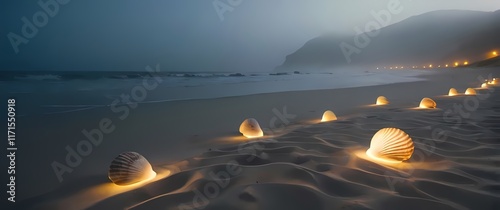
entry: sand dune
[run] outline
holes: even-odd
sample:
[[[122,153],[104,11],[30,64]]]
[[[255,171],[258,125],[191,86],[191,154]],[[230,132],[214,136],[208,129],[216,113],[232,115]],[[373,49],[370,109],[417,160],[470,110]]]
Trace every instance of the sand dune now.
[[[81,203],[75,204],[76,196],[81,195],[81,183],[65,186],[45,195],[26,200],[22,205],[37,209],[72,209],[77,208],[100,209],[296,209],[500,209],[500,88],[478,89],[478,96],[430,96],[438,103],[438,109],[415,109],[419,101],[401,103],[397,99],[385,106],[365,106],[349,115],[339,117],[338,121],[311,124],[304,122],[281,135],[253,140],[242,140],[237,144],[214,147],[199,155],[171,164],[154,164],[155,170],[168,171],[170,175],[139,187],[109,192],[92,201],[84,196],[79,198]],[[380,128],[397,127],[408,133],[414,141],[415,151],[410,160],[399,164],[385,164],[373,161],[364,154],[373,136]],[[105,178],[88,178],[87,190],[107,183]],[[458,106],[465,107],[462,115],[454,110]],[[443,95],[449,89],[443,89]],[[474,102],[477,98],[477,108]]]

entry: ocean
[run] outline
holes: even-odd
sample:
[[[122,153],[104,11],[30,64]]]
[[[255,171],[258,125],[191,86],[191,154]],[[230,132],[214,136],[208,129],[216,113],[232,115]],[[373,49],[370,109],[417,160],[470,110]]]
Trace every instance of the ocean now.
[[[116,71],[102,72],[0,72],[0,86],[2,98],[15,97],[30,105],[19,111],[18,115],[41,115],[65,113],[91,109],[96,107],[109,106],[115,103],[128,103],[123,98],[129,97],[133,103],[152,103],[170,101],[219,98],[268,93],[309,90],[332,89],[379,85],[424,80],[418,76],[433,73],[427,70],[337,70],[333,72],[323,72],[305,73],[301,72],[281,73],[266,73],[262,72],[248,73],[206,72],[162,72],[151,75],[146,72],[120,72]],[[142,88],[145,80],[152,84],[158,83],[148,89]],[[157,76],[156,80],[150,76]]]

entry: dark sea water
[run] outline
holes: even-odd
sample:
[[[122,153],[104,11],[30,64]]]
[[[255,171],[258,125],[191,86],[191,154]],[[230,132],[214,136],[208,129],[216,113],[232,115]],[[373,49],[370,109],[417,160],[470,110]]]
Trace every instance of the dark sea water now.
[[[152,74],[147,72],[0,72],[0,86],[3,98],[15,97],[31,104],[18,115],[63,113],[83,110],[110,105],[116,100],[124,104],[123,97],[134,95],[141,100],[133,101],[139,103],[150,103],[181,100],[217,98],[256,94],[293,91],[347,88],[423,80],[417,76],[431,72],[423,70],[401,70],[397,71],[377,70],[370,70],[346,71],[338,70],[334,72],[303,73],[299,72],[283,73],[261,73],[173,72],[161,72]],[[144,81],[153,86],[144,90]],[[140,96],[145,93],[145,97]]]

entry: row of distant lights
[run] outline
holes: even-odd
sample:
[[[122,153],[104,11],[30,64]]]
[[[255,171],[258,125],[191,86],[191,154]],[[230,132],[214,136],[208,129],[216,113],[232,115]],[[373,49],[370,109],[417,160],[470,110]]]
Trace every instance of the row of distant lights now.
[[[393,67],[383,67],[383,69],[405,69],[405,66],[395,66]],[[438,65],[437,68],[448,68],[451,66],[448,64],[444,64],[446,65]],[[433,68],[434,66],[431,64],[427,66],[422,66],[423,69],[429,68]],[[460,64],[459,62],[455,62],[453,66],[453,67],[457,67],[461,65]],[[497,51],[493,51],[492,54],[494,57],[498,56],[498,55]],[[464,61],[463,64],[464,67],[470,63],[468,61]],[[415,69],[420,67],[418,66],[412,66],[407,68],[409,68]],[[377,67],[377,70],[381,68]]]
[[[394,67],[389,67],[389,69],[405,69],[405,66],[400,66],[402,67],[396,66]],[[431,68],[435,67],[431,64],[427,66],[423,66],[421,67],[425,69],[427,68]],[[461,65],[460,64],[459,62],[455,62],[453,67],[457,67]],[[410,66],[412,67],[407,67],[414,69],[419,68],[419,66]],[[451,66],[448,64],[443,65],[444,68],[448,68]],[[463,63],[464,66],[469,64],[468,60]],[[440,65],[438,65],[437,68],[442,68],[442,66]],[[387,67],[383,67],[383,69],[387,69]],[[377,69],[380,69],[378,66]]]

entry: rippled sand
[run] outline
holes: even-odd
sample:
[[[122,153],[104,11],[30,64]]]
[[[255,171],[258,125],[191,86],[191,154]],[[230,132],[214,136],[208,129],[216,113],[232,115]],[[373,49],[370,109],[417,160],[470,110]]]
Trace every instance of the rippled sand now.
[[[477,89],[479,96],[431,96],[438,104],[438,109],[403,108],[397,103],[385,106],[369,106],[359,109],[357,113],[347,116],[340,116],[338,121],[322,123],[295,125],[293,130],[282,135],[254,140],[241,140],[241,144],[211,149],[197,156],[171,164],[153,166],[160,175],[154,182],[130,188],[118,188],[109,183],[84,189],[72,189],[68,187],[50,194],[31,199],[29,203],[45,200],[53,200],[38,207],[42,209],[71,209],[75,208],[104,209],[267,209],[464,209],[500,209],[500,88]],[[364,154],[373,136],[380,128],[397,127],[408,133],[415,143],[415,152],[410,160],[399,164],[387,164],[373,161]]]
[[[365,109],[359,114],[343,120],[306,126],[282,136],[259,142],[250,142],[244,146],[209,151],[201,155],[185,161],[178,165],[180,171],[168,178],[127,193],[112,197],[94,205],[91,209],[106,209],[110,206],[125,208],[131,206],[135,209],[178,209],[180,203],[206,209],[500,209],[500,199],[500,96],[497,91],[487,99],[479,100],[479,107],[475,110],[471,109],[469,118],[459,117],[459,113],[455,114],[444,114],[455,106],[468,102],[472,105],[472,96],[442,97],[436,98],[439,108],[435,110],[410,109],[385,107],[374,107]],[[410,161],[394,165],[385,165],[367,160],[364,154],[374,133],[383,127],[397,127],[407,132],[415,142],[415,151]],[[211,177],[211,173],[225,172],[227,162],[236,161],[241,167],[242,172],[227,179],[218,180]],[[489,90],[480,90],[484,94],[489,94]],[[197,189],[201,194],[194,194]],[[217,181],[224,183],[218,186]]]

